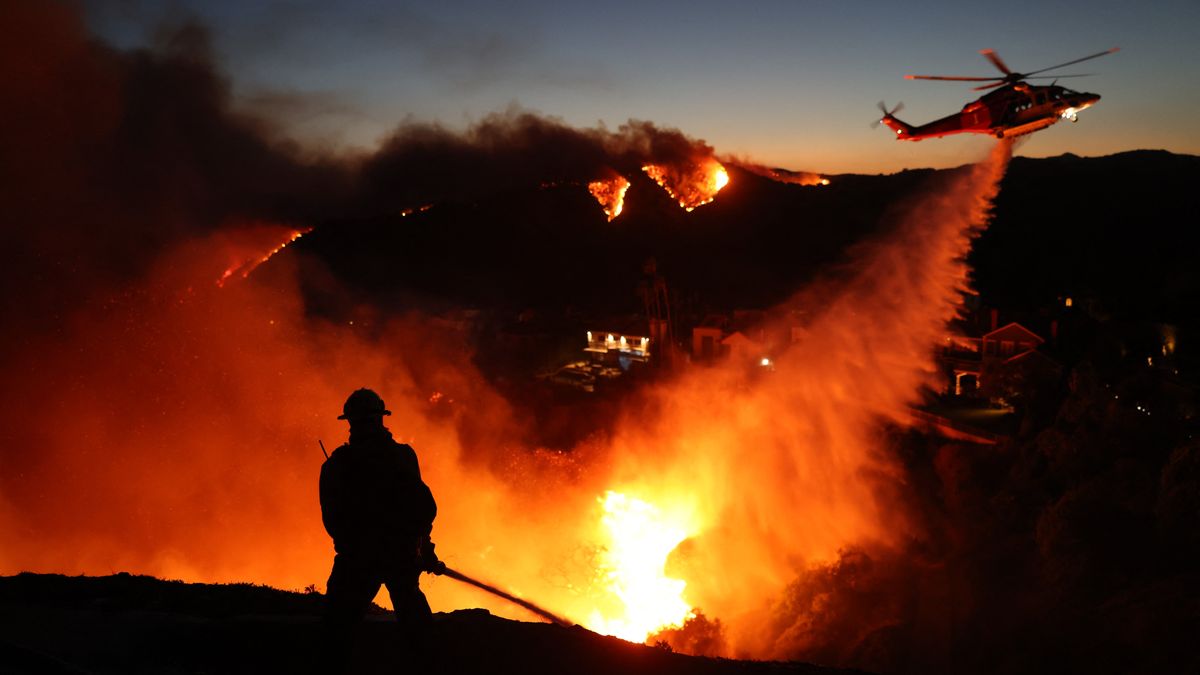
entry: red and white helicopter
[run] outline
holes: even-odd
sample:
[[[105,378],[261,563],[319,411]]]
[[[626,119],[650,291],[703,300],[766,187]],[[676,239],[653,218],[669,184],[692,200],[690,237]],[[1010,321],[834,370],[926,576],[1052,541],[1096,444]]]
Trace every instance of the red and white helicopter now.
[[[883,103],[878,104],[885,115],[875,125],[881,123],[895,132],[897,140],[919,140],[959,133],[979,133],[992,135],[998,138],[1009,138],[1038,131],[1066,118],[1075,123],[1078,113],[1101,99],[1098,94],[1074,91],[1053,82],[1049,85],[1030,84],[1025,80],[1087,76],[1080,74],[1056,75],[1042,73],[1116,52],[1119,48],[1118,47],[1053,66],[1025,73],[1013,72],[992,49],[980,52],[1002,73],[1002,77],[906,75],[906,79],[988,82],[973,90],[995,89],[968,104],[959,112],[920,126],[912,126],[894,117],[904,104],[899,104],[889,112]]]

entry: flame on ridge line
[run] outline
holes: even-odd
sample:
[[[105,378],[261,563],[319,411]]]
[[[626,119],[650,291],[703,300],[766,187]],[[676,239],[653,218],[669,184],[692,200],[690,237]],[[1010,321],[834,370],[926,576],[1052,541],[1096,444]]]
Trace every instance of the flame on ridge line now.
[[[313,229],[309,228],[290,230],[283,241],[260,257],[247,259],[232,265],[226,269],[216,282],[217,287],[223,287],[228,279],[240,271],[240,275],[243,279],[248,277],[256,268],[264,263],[277,253]]]
[[[624,196],[630,185],[629,181],[622,176],[618,175],[613,178],[593,181],[588,184],[588,190],[599,203],[610,222],[622,213],[624,206]]]
[[[657,183],[688,212],[698,207],[712,202],[718,192],[728,184],[729,176],[724,167],[716,160],[708,159],[682,169],[656,164],[648,164],[642,167],[643,171]]]

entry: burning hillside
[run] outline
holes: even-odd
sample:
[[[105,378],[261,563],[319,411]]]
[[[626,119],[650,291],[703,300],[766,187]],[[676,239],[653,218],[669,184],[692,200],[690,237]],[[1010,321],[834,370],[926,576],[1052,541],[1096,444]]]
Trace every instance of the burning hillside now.
[[[624,198],[630,184],[623,176],[616,176],[611,178],[590,182],[587,189],[598,201],[610,222],[622,213],[624,206]]]
[[[642,167],[643,171],[668,192],[672,198],[677,200],[680,206],[689,212],[700,206],[710,203],[716,198],[717,193],[729,183],[729,177],[724,167],[714,159],[681,167],[675,167],[658,164],[648,164]]]

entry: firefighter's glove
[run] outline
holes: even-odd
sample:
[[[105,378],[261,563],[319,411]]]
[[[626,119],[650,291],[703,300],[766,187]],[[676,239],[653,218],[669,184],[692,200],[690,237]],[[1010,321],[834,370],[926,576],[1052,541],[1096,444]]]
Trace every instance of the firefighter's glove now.
[[[420,569],[425,572],[437,575],[445,574],[446,566],[437,556],[435,552],[435,544],[431,541],[427,539],[422,544],[420,550]]]

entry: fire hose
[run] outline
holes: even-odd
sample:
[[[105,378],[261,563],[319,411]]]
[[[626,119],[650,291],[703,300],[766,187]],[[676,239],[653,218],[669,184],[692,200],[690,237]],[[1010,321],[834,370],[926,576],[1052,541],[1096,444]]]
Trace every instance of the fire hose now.
[[[546,619],[554,624],[565,627],[572,627],[572,623],[528,601],[501,590],[493,586],[470,577],[450,568],[446,567],[441,573],[443,575],[475,587],[501,598],[509,601],[525,609]]]

